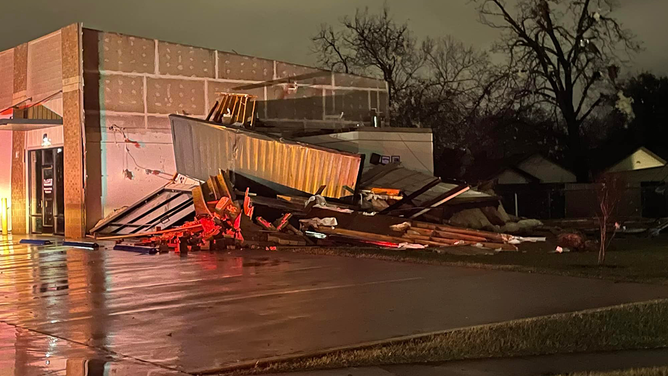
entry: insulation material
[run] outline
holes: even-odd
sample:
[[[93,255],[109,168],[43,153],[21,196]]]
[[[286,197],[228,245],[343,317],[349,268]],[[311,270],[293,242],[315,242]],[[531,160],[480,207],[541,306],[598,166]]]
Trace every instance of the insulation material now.
[[[480,230],[481,229],[489,230],[493,231],[497,229],[496,227],[492,225],[483,212],[478,207],[473,209],[466,209],[454,214],[450,220],[450,224],[461,227]]]
[[[345,187],[355,190],[362,160],[360,155],[341,152],[301,143],[288,141],[253,132],[219,126],[197,119],[174,115],[170,115],[177,173],[197,179],[205,180],[212,175],[216,175],[220,169],[232,171],[313,194],[323,185],[327,186],[322,196],[337,198],[351,195]]]
[[[160,74],[164,74],[181,76],[215,78],[215,51],[206,49],[164,42],[158,42],[159,62],[159,70]]]
[[[149,78],[147,81],[147,108],[149,113],[158,114],[167,114],[185,111],[190,114],[198,115],[202,115],[206,114],[204,99],[204,82],[188,80],[168,79],[159,79]]]
[[[218,52],[219,66],[219,78],[224,79],[229,79],[255,81],[268,81],[274,79],[274,61],[255,57],[246,56],[230,53],[222,52]]]

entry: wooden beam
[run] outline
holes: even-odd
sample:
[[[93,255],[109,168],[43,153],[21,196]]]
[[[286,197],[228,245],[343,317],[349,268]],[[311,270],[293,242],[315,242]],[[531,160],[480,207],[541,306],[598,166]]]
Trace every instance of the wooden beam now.
[[[437,178],[432,181],[426,185],[416,191],[405,197],[401,200],[392,205],[377,214],[387,214],[395,210],[400,208],[405,204],[409,202],[423,194],[441,182],[441,178]]]
[[[460,234],[483,237],[489,240],[501,242],[505,242],[511,239],[513,237],[511,235],[503,234],[478,230],[460,228],[451,226],[428,223],[424,222],[414,221],[412,223],[413,228],[419,228],[456,233]]]
[[[236,198],[236,194],[228,172],[223,170],[219,170],[219,173],[216,177],[216,179],[222,195],[228,197],[235,202]]]
[[[219,104],[219,101],[217,100],[211,109],[207,116],[206,121],[210,121],[212,117],[216,111],[217,108]]]

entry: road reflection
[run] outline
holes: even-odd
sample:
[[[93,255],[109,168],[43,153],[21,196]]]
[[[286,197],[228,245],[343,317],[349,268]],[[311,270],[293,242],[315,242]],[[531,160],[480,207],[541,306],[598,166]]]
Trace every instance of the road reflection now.
[[[199,320],[185,319],[190,314],[204,317],[212,311],[212,301],[218,301],[221,296],[245,289],[258,289],[259,284],[247,278],[258,276],[269,268],[276,272],[286,271],[290,264],[266,257],[240,257],[227,252],[219,253],[200,252],[181,257],[170,255],[144,255],[100,249],[95,251],[69,248],[56,245],[45,246],[23,245],[11,238],[0,238],[0,361],[0,375],[175,375],[174,366],[186,354],[197,360],[197,353],[209,345],[190,338],[190,334],[199,327]],[[120,356],[117,349],[130,350]]]

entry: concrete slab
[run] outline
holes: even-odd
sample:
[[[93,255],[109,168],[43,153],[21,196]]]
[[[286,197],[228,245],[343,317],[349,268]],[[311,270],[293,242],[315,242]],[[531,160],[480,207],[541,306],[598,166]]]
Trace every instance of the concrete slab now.
[[[252,251],[225,253],[196,253],[183,257],[173,254],[150,256],[102,249],[95,251],[57,247],[35,247],[7,244],[0,247],[0,321],[98,349],[180,371],[195,372],[263,358],[296,354],[427,332],[652,299],[668,297],[668,286],[643,285],[574,278],[388,262],[373,260]]]

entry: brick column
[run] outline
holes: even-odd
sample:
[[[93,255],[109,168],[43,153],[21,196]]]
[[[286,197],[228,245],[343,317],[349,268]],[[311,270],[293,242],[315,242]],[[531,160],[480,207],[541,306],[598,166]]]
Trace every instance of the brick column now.
[[[26,183],[27,178],[26,173],[25,161],[27,157],[25,151],[25,132],[21,131],[12,131],[12,158],[11,181],[11,188],[12,234],[25,234],[29,231],[26,220],[27,210]],[[27,85],[27,75],[28,67],[27,63],[28,55],[28,43],[14,47],[14,70],[13,93],[13,103],[17,103],[26,99]]]
[[[83,86],[81,37],[82,33],[81,24],[73,24],[61,29],[62,52],[63,102],[64,162],[65,237],[78,238],[85,236],[86,213],[85,208],[85,192],[84,188],[85,180],[84,158],[83,107]]]
[[[26,219],[27,209],[25,164],[26,155],[25,150],[25,131],[12,131],[12,159],[11,182],[11,208],[12,234],[27,234],[28,230]]]

